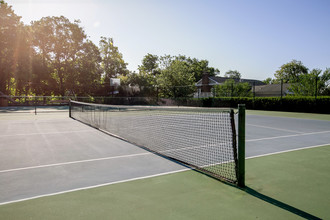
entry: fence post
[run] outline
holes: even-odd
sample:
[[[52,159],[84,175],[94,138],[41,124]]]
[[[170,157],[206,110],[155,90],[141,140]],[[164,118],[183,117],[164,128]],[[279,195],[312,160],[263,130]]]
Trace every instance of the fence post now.
[[[245,104],[239,104],[238,107],[238,186],[241,187],[245,187]]]
[[[317,99],[317,82],[318,78],[316,75],[315,82],[315,99]]]
[[[255,106],[255,82],[253,82],[253,106],[252,104],[254,110]]]
[[[280,90],[281,94],[281,99],[282,101],[283,91],[283,79],[281,79],[281,87],[280,85],[281,92]]]
[[[72,109],[71,99],[69,99],[69,117],[72,118],[71,115],[71,107]]]
[[[34,100],[35,114],[36,116],[37,114],[37,98],[35,95]]]

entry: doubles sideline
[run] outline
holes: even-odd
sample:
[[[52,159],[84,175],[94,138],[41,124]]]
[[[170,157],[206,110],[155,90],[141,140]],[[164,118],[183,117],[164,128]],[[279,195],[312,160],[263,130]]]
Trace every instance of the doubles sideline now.
[[[177,173],[185,171],[190,170],[189,168],[185,168],[183,169],[157,174],[145,176],[123,180],[99,184],[91,186],[83,187],[52,193],[35,196],[22,199],[14,200],[1,203],[0,204],[0,205],[4,205],[19,202],[45,197],[53,196],[76,191],[83,190],[91,189],[100,187],[105,186],[111,185],[128,182],[138,180],[156,177],[171,174]],[[320,145],[318,145],[301,148],[300,148],[289,150],[273,153],[256,156],[254,156],[246,158],[246,159],[250,159],[260,157],[278,154],[295,151],[313,148],[325,146],[330,145],[330,143],[326,144]],[[153,154],[148,152],[149,153],[135,154],[135,156],[140,156],[144,154]],[[126,157],[131,155],[127,155],[125,156],[118,156],[121,157]],[[114,158],[119,158],[117,157],[111,157]],[[99,158],[102,159],[106,159],[104,158]],[[48,166],[52,166],[50,165],[45,165]],[[75,162],[71,162],[69,163],[73,163]],[[88,160],[91,161],[93,160]]]

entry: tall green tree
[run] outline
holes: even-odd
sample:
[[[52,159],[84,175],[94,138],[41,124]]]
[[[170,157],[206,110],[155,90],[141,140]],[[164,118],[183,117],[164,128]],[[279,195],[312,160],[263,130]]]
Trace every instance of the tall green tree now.
[[[303,65],[301,61],[293,60],[290,62],[282,65],[279,70],[276,71],[275,76],[278,81],[283,80],[284,83],[294,83],[298,81],[300,76],[301,76],[308,73],[308,68]]]
[[[13,8],[3,1],[0,1],[0,60],[0,91],[6,94],[10,94],[11,79],[13,75],[16,62],[16,58],[18,54],[15,54],[18,37],[19,28],[21,27],[20,17],[16,15],[12,9]]]
[[[189,66],[189,70],[194,76],[196,82],[201,79],[204,73],[208,73],[210,77],[211,76],[214,76],[220,72],[217,68],[211,67],[209,65],[209,61],[205,60],[199,60],[196,58],[187,58],[186,61],[187,62]]]
[[[99,44],[102,61],[102,67],[104,71],[106,80],[108,83],[110,78],[115,78],[120,75],[126,75],[130,72],[127,69],[127,63],[124,62],[123,56],[119,51],[118,47],[114,46],[113,39],[111,38],[101,37],[100,43]]]
[[[272,78],[269,77],[264,80],[262,82],[266,84],[272,84]]]
[[[77,69],[76,73],[72,79],[71,85],[72,84],[74,89],[73,93],[78,95],[85,96],[91,95],[96,93],[96,91],[100,89],[101,85],[101,79],[102,73],[100,52],[97,46],[91,41],[87,40],[82,46],[82,50],[77,54],[76,64],[75,65]]]
[[[57,83],[55,79],[56,78],[53,78],[51,74],[53,70],[40,53],[35,53],[32,57],[32,85],[33,91],[36,95],[43,96],[49,96],[55,94],[54,91],[57,91]]]
[[[194,93],[195,89],[194,85],[195,81],[194,75],[189,72],[189,67],[186,62],[178,60],[173,60],[175,61],[172,61],[168,68],[165,69],[161,71],[161,73],[157,79],[157,82],[161,90],[163,96],[178,98],[176,97],[186,97],[190,96]]]
[[[145,72],[139,71],[141,72],[135,73],[136,72],[130,73],[127,77],[127,81],[129,85],[138,87],[138,91],[133,95],[142,96],[156,96],[157,88],[156,78],[152,75],[150,74],[146,74]]]
[[[32,64],[32,60],[34,55],[31,42],[31,34],[30,27],[22,24],[19,27],[15,50],[14,76],[15,88],[15,95],[29,95],[29,93],[33,93],[33,85]]]
[[[40,53],[45,62],[52,70],[51,75],[57,84],[55,94],[64,95],[72,89],[74,80],[73,79],[77,70],[75,65],[78,52],[82,50],[83,45],[86,38],[84,31],[79,25],[80,21],[76,20],[73,23],[63,16],[58,17],[45,17],[32,23],[32,27],[34,35],[34,47],[37,53]]]
[[[251,85],[248,83],[236,83],[234,79],[228,79],[221,85],[216,85],[214,88],[215,96],[220,97],[249,97],[252,95],[251,90]]]
[[[325,95],[330,96],[330,68],[326,68],[326,70],[325,70],[320,78],[321,83],[322,81],[322,86],[319,87],[321,87],[320,89],[320,93],[321,95]]]
[[[189,69],[188,71],[192,74],[193,74],[196,82],[201,79],[204,73],[208,73],[210,77],[211,76],[215,76],[218,72],[219,73],[221,72],[217,69],[213,67],[209,67],[209,62],[206,60],[200,60],[196,58],[193,58],[187,57],[183,55],[177,55],[179,56],[174,56],[173,59],[176,60],[184,62],[188,65]]]
[[[312,96],[326,94],[328,89],[329,89],[330,73],[330,69],[328,67],[322,74],[322,70],[318,69],[314,69],[308,73],[300,75],[298,80],[290,86],[290,90],[295,94],[293,95],[308,96]]]
[[[145,72],[143,73],[149,74],[156,75],[160,73],[159,70],[159,59],[157,55],[153,55],[148,53],[143,59],[142,61],[142,65],[138,68],[140,72]]]
[[[179,97],[191,95],[195,90],[194,82],[196,82],[202,77],[203,73],[208,72],[210,76],[214,76],[220,70],[207,66],[209,65],[207,60],[200,60],[182,55],[174,56],[168,55],[160,56],[148,54],[142,59],[142,64],[139,68],[139,73],[133,73],[129,74],[128,79],[129,84],[132,85],[139,86],[140,91],[140,95],[155,95],[157,90],[161,91],[162,95],[170,97]]]
[[[225,77],[227,77],[233,79],[240,79],[241,77],[241,73],[239,71],[235,70],[230,70],[225,73]]]

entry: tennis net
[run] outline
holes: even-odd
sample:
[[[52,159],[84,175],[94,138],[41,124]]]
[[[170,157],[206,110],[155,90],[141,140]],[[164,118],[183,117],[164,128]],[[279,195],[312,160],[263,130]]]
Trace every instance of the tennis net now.
[[[202,172],[221,180],[235,184],[238,182],[238,163],[234,114],[233,109],[196,108],[192,107],[168,107],[146,106],[127,106],[107,105],[70,101],[70,117],[115,136],[153,152],[187,165]]]

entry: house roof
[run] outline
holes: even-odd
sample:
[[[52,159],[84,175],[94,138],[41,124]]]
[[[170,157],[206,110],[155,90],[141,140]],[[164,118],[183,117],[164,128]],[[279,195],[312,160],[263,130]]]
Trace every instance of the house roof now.
[[[225,77],[213,76],[209,76],[209,85],[215,85],[222,84],[227,80],[232,78]],[[251,79],[246,79],[240,78],[242,79],[234,79],[234,81],[238,83],[239,82],[247,82],[252,85],[254,82],[256,86],[259,85],[265,85],[262,81]],[[198,85],[202,85],[202,79],[201,79],[196,83],[197,87]]]
[[[265,85],[255,86],[255,92],[258,93],[265,93],[280,92],[281,90],[281,84],[269,84]],[[283,83],[283,87],[282,90],[284,91],[288,91],[289,88],[291,84],[287,83]]]

